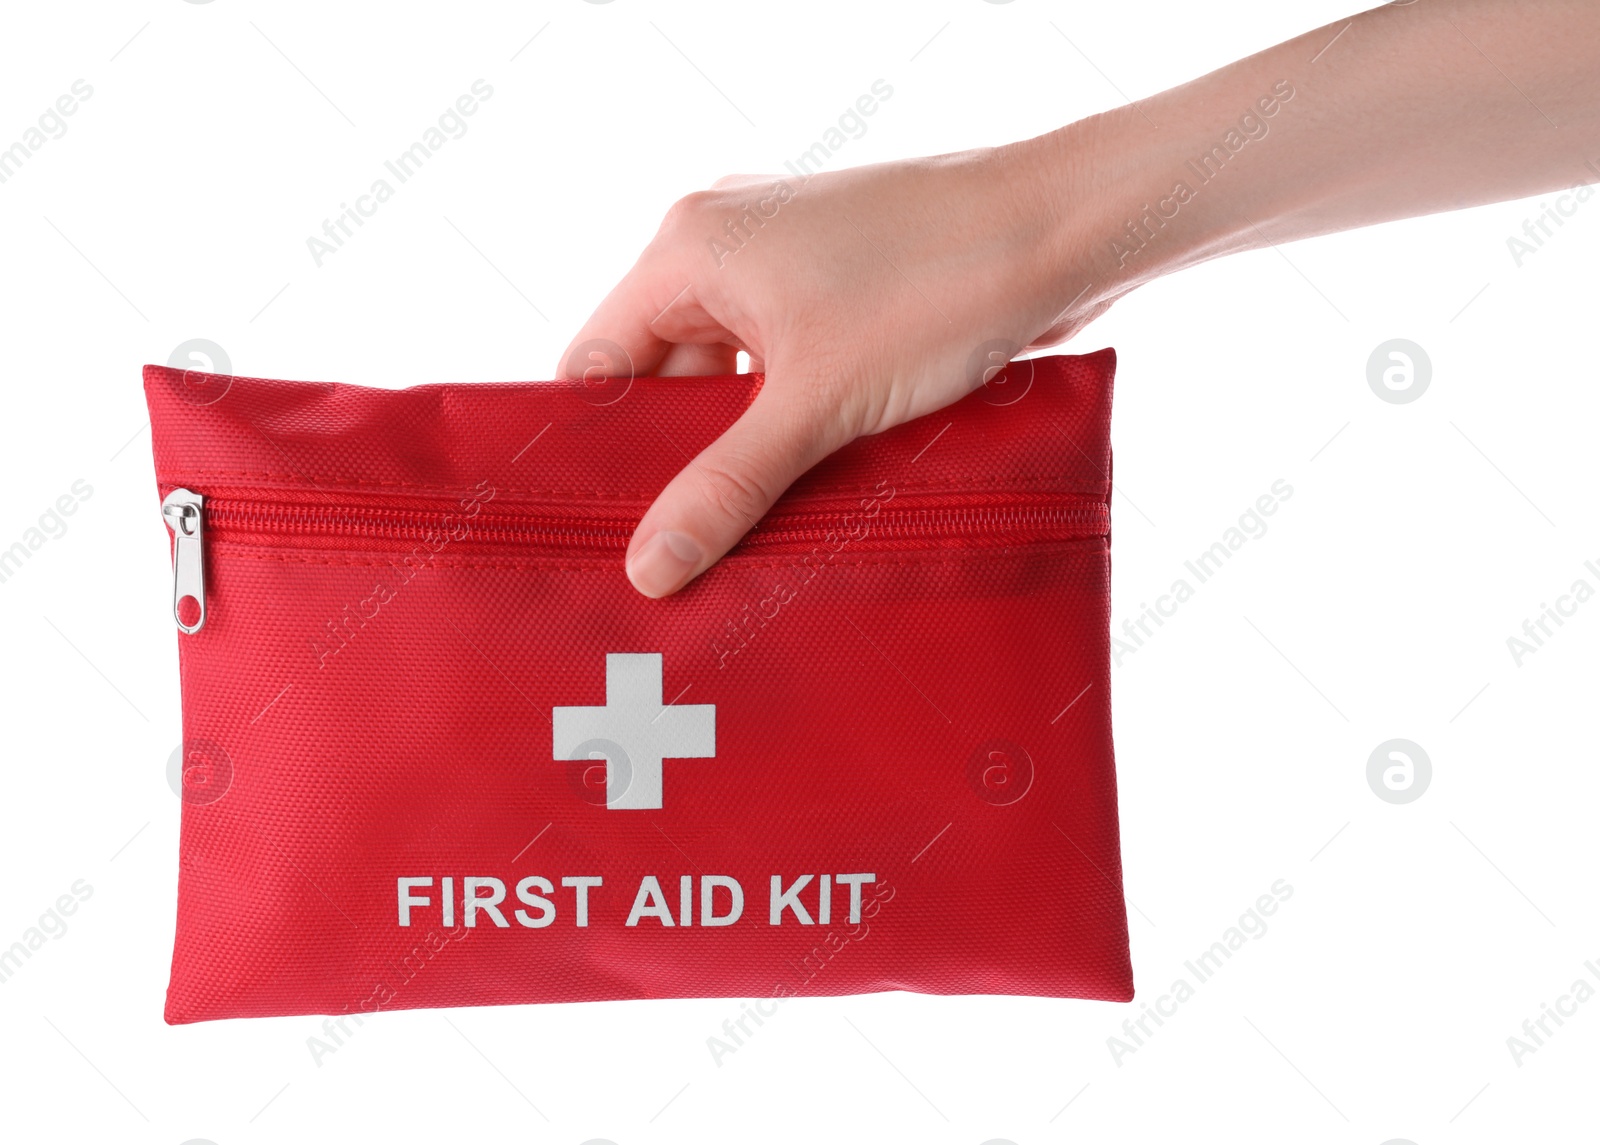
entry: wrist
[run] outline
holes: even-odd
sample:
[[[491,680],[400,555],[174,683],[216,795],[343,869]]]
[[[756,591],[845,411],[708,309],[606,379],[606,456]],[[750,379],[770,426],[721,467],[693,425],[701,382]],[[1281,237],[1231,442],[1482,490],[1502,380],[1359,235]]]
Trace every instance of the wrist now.
[[[1141,106],[1129,105],[1083,119],[1044,136],[1015,145],[1053,192],[1047,202],[1050,236],[1046,256],[1054,266],[1053,296],[1078,309],[1109,301],[1152,279],[1221,255],[1266,244],[1259,228],[1275,216],[1273,170],[1263,159],[1261,141],[1287,121],[1283,113],[1296,94],[1292,85],[1263,83],[1261,93],[1248,99],[1197,98],[1192,90],[1181,100],[1158,97]]]

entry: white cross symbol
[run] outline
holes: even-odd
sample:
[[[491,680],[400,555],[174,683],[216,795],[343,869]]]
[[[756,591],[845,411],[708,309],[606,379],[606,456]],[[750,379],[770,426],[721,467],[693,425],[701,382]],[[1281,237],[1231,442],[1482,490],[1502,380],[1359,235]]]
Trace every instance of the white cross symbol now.
[[[606,656],[607,704],[603,707],[553,707],[552,713],[554,759],[607,758],[607,809],[658,809],[662,807],[663,759],[715,757],[715,705],[663,705],[663,655],[612,653]],[[620,750],[622,759],[611,753]]]

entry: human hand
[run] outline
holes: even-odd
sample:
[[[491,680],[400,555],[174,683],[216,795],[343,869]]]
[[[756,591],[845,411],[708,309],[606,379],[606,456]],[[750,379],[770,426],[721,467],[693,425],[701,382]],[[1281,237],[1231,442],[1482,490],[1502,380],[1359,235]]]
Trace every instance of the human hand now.
[[[1062,190],[1052,175],[1053,144],[1035,143],[798,177],[734,177],[676,202],[639,260],[583,327],[563,357],[562,376],[579,377],[595,365],[578,353],[591,338],[615,342],[631,360],[597,367],[660,375],[733,373],[737,350],[746,350],[764,382],[745,414],[668,485],[638,525],[627,554],[627,573],[638,591],[655,598],[675,592],[731,549],[799,475],[842,445],[950,404],[977,387],[1002,361],[974,361],[983,343],[1004,340],[1014,351],[1062,339],[1110,304],[1085,294],[1064,314],[1070,243],[1062,237]]]
[[[736,351],[746,349],[765,382],[744,415],[669,484],[638,525],[627,554],[628,576],[652,598],[672,593],[723,556],[803,471],[849,441],[930,412],[970,393],[997,362],[973,358],[983,344],[1000,341],[1017,351],[1064,340],[1141,283],[1211,258],[1364,225],[1582,185],[1600,173],[1600,6],[1575,0],[1463,0],[1449,5],[1393,3],[1294,39],[1175,88],[1020,144],[797,178],[734,177],[676,203],[642,256],[575,338],[560,367],[563,376],[582,376],[594,365],[573,355],[590,338],[614,341],[631,360],[608,366],[664,375],[733,372]],[[1483,53],[1482,42],[1518,74],[1537,77],[1538,103]]]

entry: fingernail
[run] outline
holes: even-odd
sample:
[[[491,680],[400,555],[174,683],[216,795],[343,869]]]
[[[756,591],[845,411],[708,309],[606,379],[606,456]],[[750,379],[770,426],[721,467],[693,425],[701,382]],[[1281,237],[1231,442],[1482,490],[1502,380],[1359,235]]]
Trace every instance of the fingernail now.
[[[655,534],[627,563],[627,573],[635,588],[647,597],[658,598],[668,595],[683,586],[698,569],[702,555],[699,545],[689,535],[672,531],[663,531]]]

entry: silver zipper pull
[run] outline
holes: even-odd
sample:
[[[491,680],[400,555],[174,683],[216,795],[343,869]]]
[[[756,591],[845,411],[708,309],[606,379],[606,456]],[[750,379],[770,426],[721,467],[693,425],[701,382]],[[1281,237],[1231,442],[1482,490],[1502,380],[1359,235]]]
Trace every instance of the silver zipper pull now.
[[[195,634],[203,626],[206,616],[202,521],[203,496],[181,487],[170,492],[162,503],[162,516],[174,535],[173,567],[174,571],[173,615],[179,630],[186,634]],[[184,598],[194,598],[199,614],[192,625],[185,624],[179,607]]]

